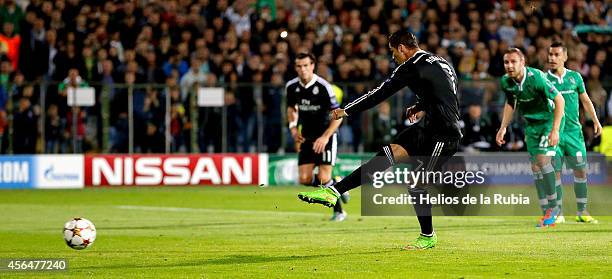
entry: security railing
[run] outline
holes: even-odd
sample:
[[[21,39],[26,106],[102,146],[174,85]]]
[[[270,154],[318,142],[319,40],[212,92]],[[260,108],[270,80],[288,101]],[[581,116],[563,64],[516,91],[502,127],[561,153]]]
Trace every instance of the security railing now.
[[[284,84],[262,83],[243,83],[221,84],[210,87],[170,85],[166,84],[104,83],[90,83],[93,92],[82,89],[72,89],[70,85],[60,88],[58,83],[41,82],[33,84],[9,84],[2,88],[8,101],[0,112],[0,152],[5,153],[159,153],[258,152],[277,153],[294,152],[293,143],[286,125],[286,108]],[[339,130],[340,152],[360,152],[376,150],[376,144],[387,139],[382,137],[379,120],[387,121],[386,133],[390,136],[403,126],[405,108],[415,102],[414,94],[408,89],[403,89],[377,108],[348,119]],[[484,110],[493,113],[500,113],[505,98],[499,90],[498,80],[462,81],[458,98],[462,107],[472,104],[482,104]],[[377,84],[371,82],[335,83],[335,90],[341,103],[346,104]]]

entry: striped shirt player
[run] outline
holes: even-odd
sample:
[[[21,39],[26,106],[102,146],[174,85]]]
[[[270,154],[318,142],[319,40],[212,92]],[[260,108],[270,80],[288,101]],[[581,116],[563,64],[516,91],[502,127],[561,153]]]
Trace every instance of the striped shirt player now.
[[[427,156],[448,157],[453,155],[458,147],[457,142],[462,136],[459,121],[459,114],[457,94],[458,88],[456,75],[451,65],[444,59],[423,50],[419,50],[411,57],[394,69],[392,75],[377,87],[345,106],[345,115],[350,116],[371,108],[405,87],[409,87],[415,94],[417,101],[412,110],[426,112],[418,125],[413,125],[403,131],[394,139],[393,143],[402,146],[410,156]],[[392,160],[391,153],[387,152],[387,156]],[[389,151],[389,147],[385,147],[385,151]]]
[[[456,74],[451,65],[444,59],[420,49],[416,37],[407,31],[401,30],[389,35],[389,47],[395,60],[399,64],[388,78],[378,86],[352,102],[346,105],[344,109],[337,109],[332,112],[333,119],[350,117],[375,106],[405,87],[409,87],[416,95],[417,103],[406,111],[411,122],[419,124],[412,125],[401,132],[375,156],[334,186],[316,191],[298,193],[298,197],[304,201],[318,203],[330,206],[336,203],[341,194],[372,181],[372,177],[378,172],[387,170],[397,162],[401,163],[421,157],[427,172],[437,170],[456,152],[462,135],[460,131],[458,101],[457,95],[458,87]],[[405,249],[429,249],[436,245],[437,237],[433,230],[431,208],[424,184],[408,190],[416,202],[414,206],[421,229],[421,235]]]
[[[562,156],[567,156],[569,160],[567,162],[571,168],[586,168],[586,150],[585,143],[579,118],[579,95],[586,94],[585,86],[581,75],[577,72],[565,68],[562,76],[557,76],[549,70],[546,75],[547,78],[564,98],[565,102],[564,128],[560,135],[559,146],[557,153]],[[560,169],[560,163],[554,166]]]
[[[314,73],[316,58],[312,53],[297,53],[294,68],[298,77],[288,82],[286,86],[287,116],[292,137],[295,141],[298,154],[298,163],[299,183],[308,186],[331,186],[338,180],[332,176],[334,164],[336,160],[337,144],[337,136],[336,131],[341,124],[342,120],[332,120],[329,116],[331,111],[339,107],[336,97],[335,92],[329,82]],[[333,214],[330,221],[344,221],[347,215],[342,206],[342,202],[347,203],[349,194],[342,196],[342,201],[335,204],[333,210]],[[315,176],[314,170],[316,166],[318,171]]]
[[[556,89],[547,79],[543,72],[534,68],[526,67],[524,54],[518,48],[511,48],[504,55],[504,65],[506,73],[500,80],[500,86],[506,97],[501,126],[496,136],[496,143],[501,146],[505,143],[504,137],[507,128],[513,118],[514,112],[517,111],[525,120],[525,140],[530,157],[534,180],[543,213],[542,217],[536,225],[538,227],[545,227],[554,226],[556,219],[560,212],[557,202],[557,198],[555,186],[555,172],[550,159],[555,156],[560,135],[563,129],[563,113],[564,101]]]
[[[525,120],[525,134],[528,153],[534,161],[537,154],[543,154],[549,156],[554,156],[557,149],[557,145],[550,145],[548,137],[553,127],[553,123],[554,99],[558,92],[550,82],[545,78],[545,74],[537,69],[526,66],[522,81],[518,83],[512,80],[508,75],[504,75],[500,81],[501,90],[505,93],[508,104],[518,111]],[[563,129],[563,121],[560,128],[560,133]]]
[[[573,169],[574,177],[574,189],[577,207],[576,222],[597,223],[587,210],[588,193],[587,184],[587,168],[586,147],[579,118],[580,102],[582,104],[586,113],[593,120],[594,135],[598,136],[601,132],[601,127],[593,105],[586,91],[584,82],[580,73],[566,68],[564,65],[567,60],[567,49],[562,42],[554,42],[548,49],[548,58],[549,70],[546,75],[548,79],[563,97],[565,104],[565,125],[564,130],[560,133],[559,146],[554,162],[556,173],[556,184],[557,204],[561,207],[563,198],[563,189],[561,181],[561,172],[564,160],[567,167]],[[556,223],[564,223],[565,219],[562,214],[557,218]]]
[[[331,136],[329,141],[324,150],[321,154],[315,154],[312,147],[315,140],[321,136],[328,128],[330,121],[329,116],[329,112],[334,109],[339,107],[335,94],[330,83],[315,74],[312,79],[308,84],[302,84],[298,77],[289,81],[286,85],[287,106],[297,108],[298,114],[298,127],[304,140],[301,145],[298,157],[298,165],[308,164],[323,165],[335,165],[337,152],[337,134],[335,133]]]

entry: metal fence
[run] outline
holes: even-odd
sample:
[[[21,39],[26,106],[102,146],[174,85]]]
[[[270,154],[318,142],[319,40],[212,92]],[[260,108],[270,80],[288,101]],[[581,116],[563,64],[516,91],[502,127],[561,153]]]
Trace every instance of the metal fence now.
[[[176,84],[121,84],[115,83],[89,84],[95,91],[95,105],[86,107],[68,106],[68,94],[56,83],[42,82],[33,84],[9,84],[2,88],[7,100],[4,110],[0,110],[0,152],[5,153],[166,153],[251,152],[285,153],[294,151],[292,139],[286,127],[284,84],[258,83],[238,83],[217,85],[225,90],[223,107],[199,107],[197,100],[198,85],[186,88]],[[389,118],[392,128],[401,127],[405,108],[415,102],[414,94],[405,88],[376,109],[370,110],[345,122],[339,132],[340,151],[364,152],[373,150],[372,146],[382,138],[376,134],[377,118]],[[471,104],[482,104],[485,111],[497,113],[503,105],[505,98],[499,91],[497,80],[465,81],[461,83],[459,100],[462,107]],[[376,85],[372,82],[336,83],[338,98],[344,105]]]

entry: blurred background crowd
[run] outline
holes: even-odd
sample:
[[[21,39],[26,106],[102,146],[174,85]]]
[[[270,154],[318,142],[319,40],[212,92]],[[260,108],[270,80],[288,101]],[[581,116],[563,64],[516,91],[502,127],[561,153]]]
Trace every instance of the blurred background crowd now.
[[[292,150],[291,138],[287,137],[284,116],[284,83],[295,76],[292,63],[297,52],[311,51],[318,57],[316,73],[336,85],[338,97],[343,104],[355,99],[389,75],[395,66],[387,45],[387,34],[405,28],[418,36],[422,48],[451,61],[462,82],[460,96],[465,136],[462,144],[465,151],[524,150],[520,122],[515,122],[507,146],[495,147],[494,139],[504,98],[498,88],[498,78],[504,74],[502,55],[507,48],[513,46],[523,49],[529,65],[546,71],[547,47],[554,41],[563,41],[568,47],[569,59],[566,66],[581,73],[598,115],[604,125],[612,123],[610,34],[592,32],[577,32],[579,25],[607,28],[612,24],[612,1],[567,0],[563,1],[513,1],[421,0],[361,1],[206,0],[124,1],[84,0],[26,1],[0,0],[0,152],[5,153],[134,152],[241,152],[257,151],[273,153]],[[344,149],[357,152],[374,150],[404,127],[403,108],[414,101],[414,95],[407,89],[370,112],[353,118],[341,127],[340,137]],[[221,108],[197,108],[192,97],[197,86],[225,87],[225,106]],[[96,106],[71,109],[67,104],[68,87],[96,87]],[[588,149],[598,143],[592,135],[592,122],[583,116],[582,121]],[[134,137],[130,141],[130,122]],[[224,124],[225,138],[220,135]]]

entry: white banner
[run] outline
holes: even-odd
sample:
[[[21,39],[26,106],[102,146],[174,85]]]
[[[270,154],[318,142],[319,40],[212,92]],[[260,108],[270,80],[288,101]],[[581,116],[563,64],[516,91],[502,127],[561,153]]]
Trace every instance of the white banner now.
[[[36,166],[34,176],[34,187],[42,189],[53,189],[84,188],[84,155],[39,155],[35,157],[35,164]]]
[[[197,103],[199,107],[220,107],[224,106],[224,88],[218,87],[199,87],[198,90],[197,99]]]
[[[74,106],[75,100],[77,106],[95,106],[95,91],[93,87],[82,87],[76,89],[76,100],[75,97],[75,89],[71,87],[67,89],[67,100],[68,106]]]

